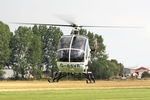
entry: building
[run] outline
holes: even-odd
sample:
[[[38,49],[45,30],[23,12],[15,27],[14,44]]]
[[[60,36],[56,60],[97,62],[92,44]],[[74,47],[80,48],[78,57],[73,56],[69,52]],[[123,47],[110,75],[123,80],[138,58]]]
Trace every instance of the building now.
[[[145,72],[149,72],[150,74],[150,68],[146,67],[142,67],[144,66],[140,67],[134,67],[136,68],[130,67],[125,67],[124,69],[124,73],[129,76],[133,75],[134,73],[138,74],[138,77],[136,78],[141,78],[141,77],[144,71]]]
[[[3,75],[4,80],[5,79],[6,79],[14,77],[14,73],[12,69],[6,69],[2,70],[6,73]]]

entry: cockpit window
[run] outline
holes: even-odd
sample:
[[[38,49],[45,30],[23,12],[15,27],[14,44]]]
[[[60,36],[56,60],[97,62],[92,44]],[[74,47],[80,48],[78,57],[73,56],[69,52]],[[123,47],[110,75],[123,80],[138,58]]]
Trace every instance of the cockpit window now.
[[[61,50],[59,51],[58,52],[57,59],[58,61],[67,62],[69,61],[69,50]]]
[[[71,62],[83,62],[84,60],[84,54],[83,50],[71,50],[70,61]]]
[[[70,48],[70,46],[71,38],[73,37],[69,36],[65,36],[61,38],[59,44],[59,48],[58,46],[59,49],[64,48]]]
[[[57,60],[63,62],[84,62],[85,49],[86,45],[87,38],[80,36],[76,35],[78,36],[65,36],[61,37],[60,42],[59,40],[58,54],[57,52],[58,56],[57,54]]]
[[[84,50],[85,48],[86,43],[86,39],[82,37],[76,36],[73,38],[72,47],[72,48],[79,49],[80,49]]]

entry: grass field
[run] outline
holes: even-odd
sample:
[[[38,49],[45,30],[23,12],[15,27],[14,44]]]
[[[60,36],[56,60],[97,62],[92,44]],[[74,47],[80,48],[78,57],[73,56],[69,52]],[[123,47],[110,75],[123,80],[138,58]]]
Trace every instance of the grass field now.
[[[131,80],[129,81],[96,81],[96,83],[94,84],[86,84],[85,81],[61,81],[58,83],[50,83],[50,84],[46,81],[0,81],[0,100],[150,100],[150,80]]]
[[[0,100],[150,100],[150,88],[133,88],[135,89],[129,88],[120,88],[112,89],[108,88],[110,89],[78,89],[60,90],[51,90],[33,91],[1,91],[0,94]]]

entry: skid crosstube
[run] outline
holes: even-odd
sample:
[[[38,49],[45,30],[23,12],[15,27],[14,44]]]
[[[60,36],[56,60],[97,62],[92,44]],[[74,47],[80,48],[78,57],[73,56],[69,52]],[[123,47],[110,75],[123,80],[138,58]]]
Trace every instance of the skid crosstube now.
[[[53,78],[48,79],[49,84],[50,83],[55,82],[59,82],[60,79],[64,77],[65,77],[70,74],[73,75],[72,73],[65,73],[59,72],[55,72]],[[86,79],[86,83],[95,83],[95,79],[93,73],[91,72],[86,72],[82,73]]]

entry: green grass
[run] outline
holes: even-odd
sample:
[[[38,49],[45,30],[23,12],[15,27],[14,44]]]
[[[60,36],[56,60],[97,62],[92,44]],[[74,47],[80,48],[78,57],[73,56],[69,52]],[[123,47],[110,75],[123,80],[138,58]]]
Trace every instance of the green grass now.
[[[80,89],[82,90],[78,89],[62,90],[54,90],[30,91],[1,91],[0,94],[0,100],[150,100],[150,88],[120,88],[116,89]]]

